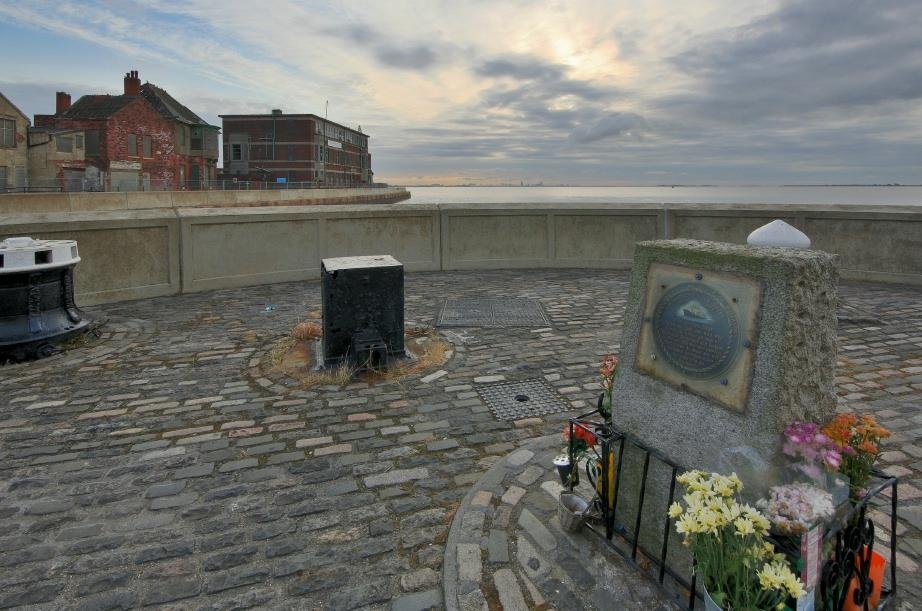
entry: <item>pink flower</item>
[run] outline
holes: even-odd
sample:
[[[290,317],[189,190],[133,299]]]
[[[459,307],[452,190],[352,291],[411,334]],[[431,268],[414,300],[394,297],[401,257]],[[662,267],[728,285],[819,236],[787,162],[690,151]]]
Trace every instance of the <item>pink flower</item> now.
[[[821,430],[818,424],[810,422],[794,422],[784,429],[784,433],[786,440],[782,448],[783,453],[796,458],[803,458],[804,464],[799,466],[803,472],[810,474],[820,472],[819,465],[825,466],[828,470],[837,471],[841,463],[841,453],[837,445],[825,434]]]

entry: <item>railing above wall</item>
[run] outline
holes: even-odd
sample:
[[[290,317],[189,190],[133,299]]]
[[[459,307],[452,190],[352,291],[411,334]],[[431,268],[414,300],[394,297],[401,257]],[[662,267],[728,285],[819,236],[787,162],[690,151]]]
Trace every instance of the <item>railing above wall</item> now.
[[[342,188],[308,188],[160,191],[86,192],[40,193],[8,193],[0,196],[0,216],[8,214],[64,213],[115,210],[141,210],[190,207],[199,208],[217,207],[284,206],[324,204],[340,204],[359,205],[401,201],[410,197],[410,193],[403,187]]]
[[[806,231],[816,248],[839,254],[843,279],[922,285],[922,258],[911,255],[922,251],[922,209],[903,206],[765,206],[689,205],[678,208],[654,204],[422,204],[411,202],[395,204],[305,205],[292,197],[293,191],[233,192],[53,194],[71,198],[72,211],[34,199],[27,211],[7,204],[10,194],[0,200],[0,237],[26,235],[37,238],[78,240],[83,260],[75,271],[78,302],[90,304],[220,288],[319,278],[319,262],[322,257],[388,253],[403,261],[408,271],[466,270],[516,268],[567,268],[630,269],[636,241],[680,237],[744,243],[748,232],[778,217]],[[129,208],[135,196],[166,197],[170,199],[138,209]],[[212,194],[238,197],[232,204],[207,205]],[[279,198],[274,203],[245,199],[263,193]]]

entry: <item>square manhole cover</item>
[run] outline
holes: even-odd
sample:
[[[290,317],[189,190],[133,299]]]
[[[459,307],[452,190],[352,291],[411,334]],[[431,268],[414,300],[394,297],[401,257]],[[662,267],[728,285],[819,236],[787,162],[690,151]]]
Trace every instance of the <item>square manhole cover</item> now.
[[[515,382],[506,382],[477,386],[476,390],[481,399],[488,405],[496,418],[503,420],[516,420],[553,413],[568,411],[569,407],[566,403],[544,380],[538,379]]]
[[[436,326],[444,327],[448,326],[469,327],[486,327],[545,326],[550,324],[548,319],[539,301],[533,299],[511,298],[449,298],[444,303],[438,314]]]

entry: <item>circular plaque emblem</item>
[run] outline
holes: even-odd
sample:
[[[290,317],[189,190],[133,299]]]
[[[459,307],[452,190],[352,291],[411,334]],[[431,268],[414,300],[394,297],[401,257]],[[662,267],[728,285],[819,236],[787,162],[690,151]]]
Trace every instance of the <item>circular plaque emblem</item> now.
[[[652,319],[652,334],[657,350],[672,367],[682,374],[694,379],[710,379],[719,376],[733,364],[739,352],[740,329],[737,315],[725,297],[716,290],[700,282],[685,282],[668,289],[660,298],[655,308]]]

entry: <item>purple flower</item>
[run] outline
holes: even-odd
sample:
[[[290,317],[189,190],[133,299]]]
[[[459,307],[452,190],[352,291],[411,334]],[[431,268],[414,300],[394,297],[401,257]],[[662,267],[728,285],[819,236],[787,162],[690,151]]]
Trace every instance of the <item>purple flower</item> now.
[[[821,465],[831,471],[837,471],[841,463],[842,457],[838,446],[826,435],[822,432],[818,424],[810,422],[793,422],[785,428],[784,433],[786,440],[782,448],[783,452],[789,456],[803,459],[804,464],[800,465],[800,469],[811,476],[818,476],[821,472]]]

